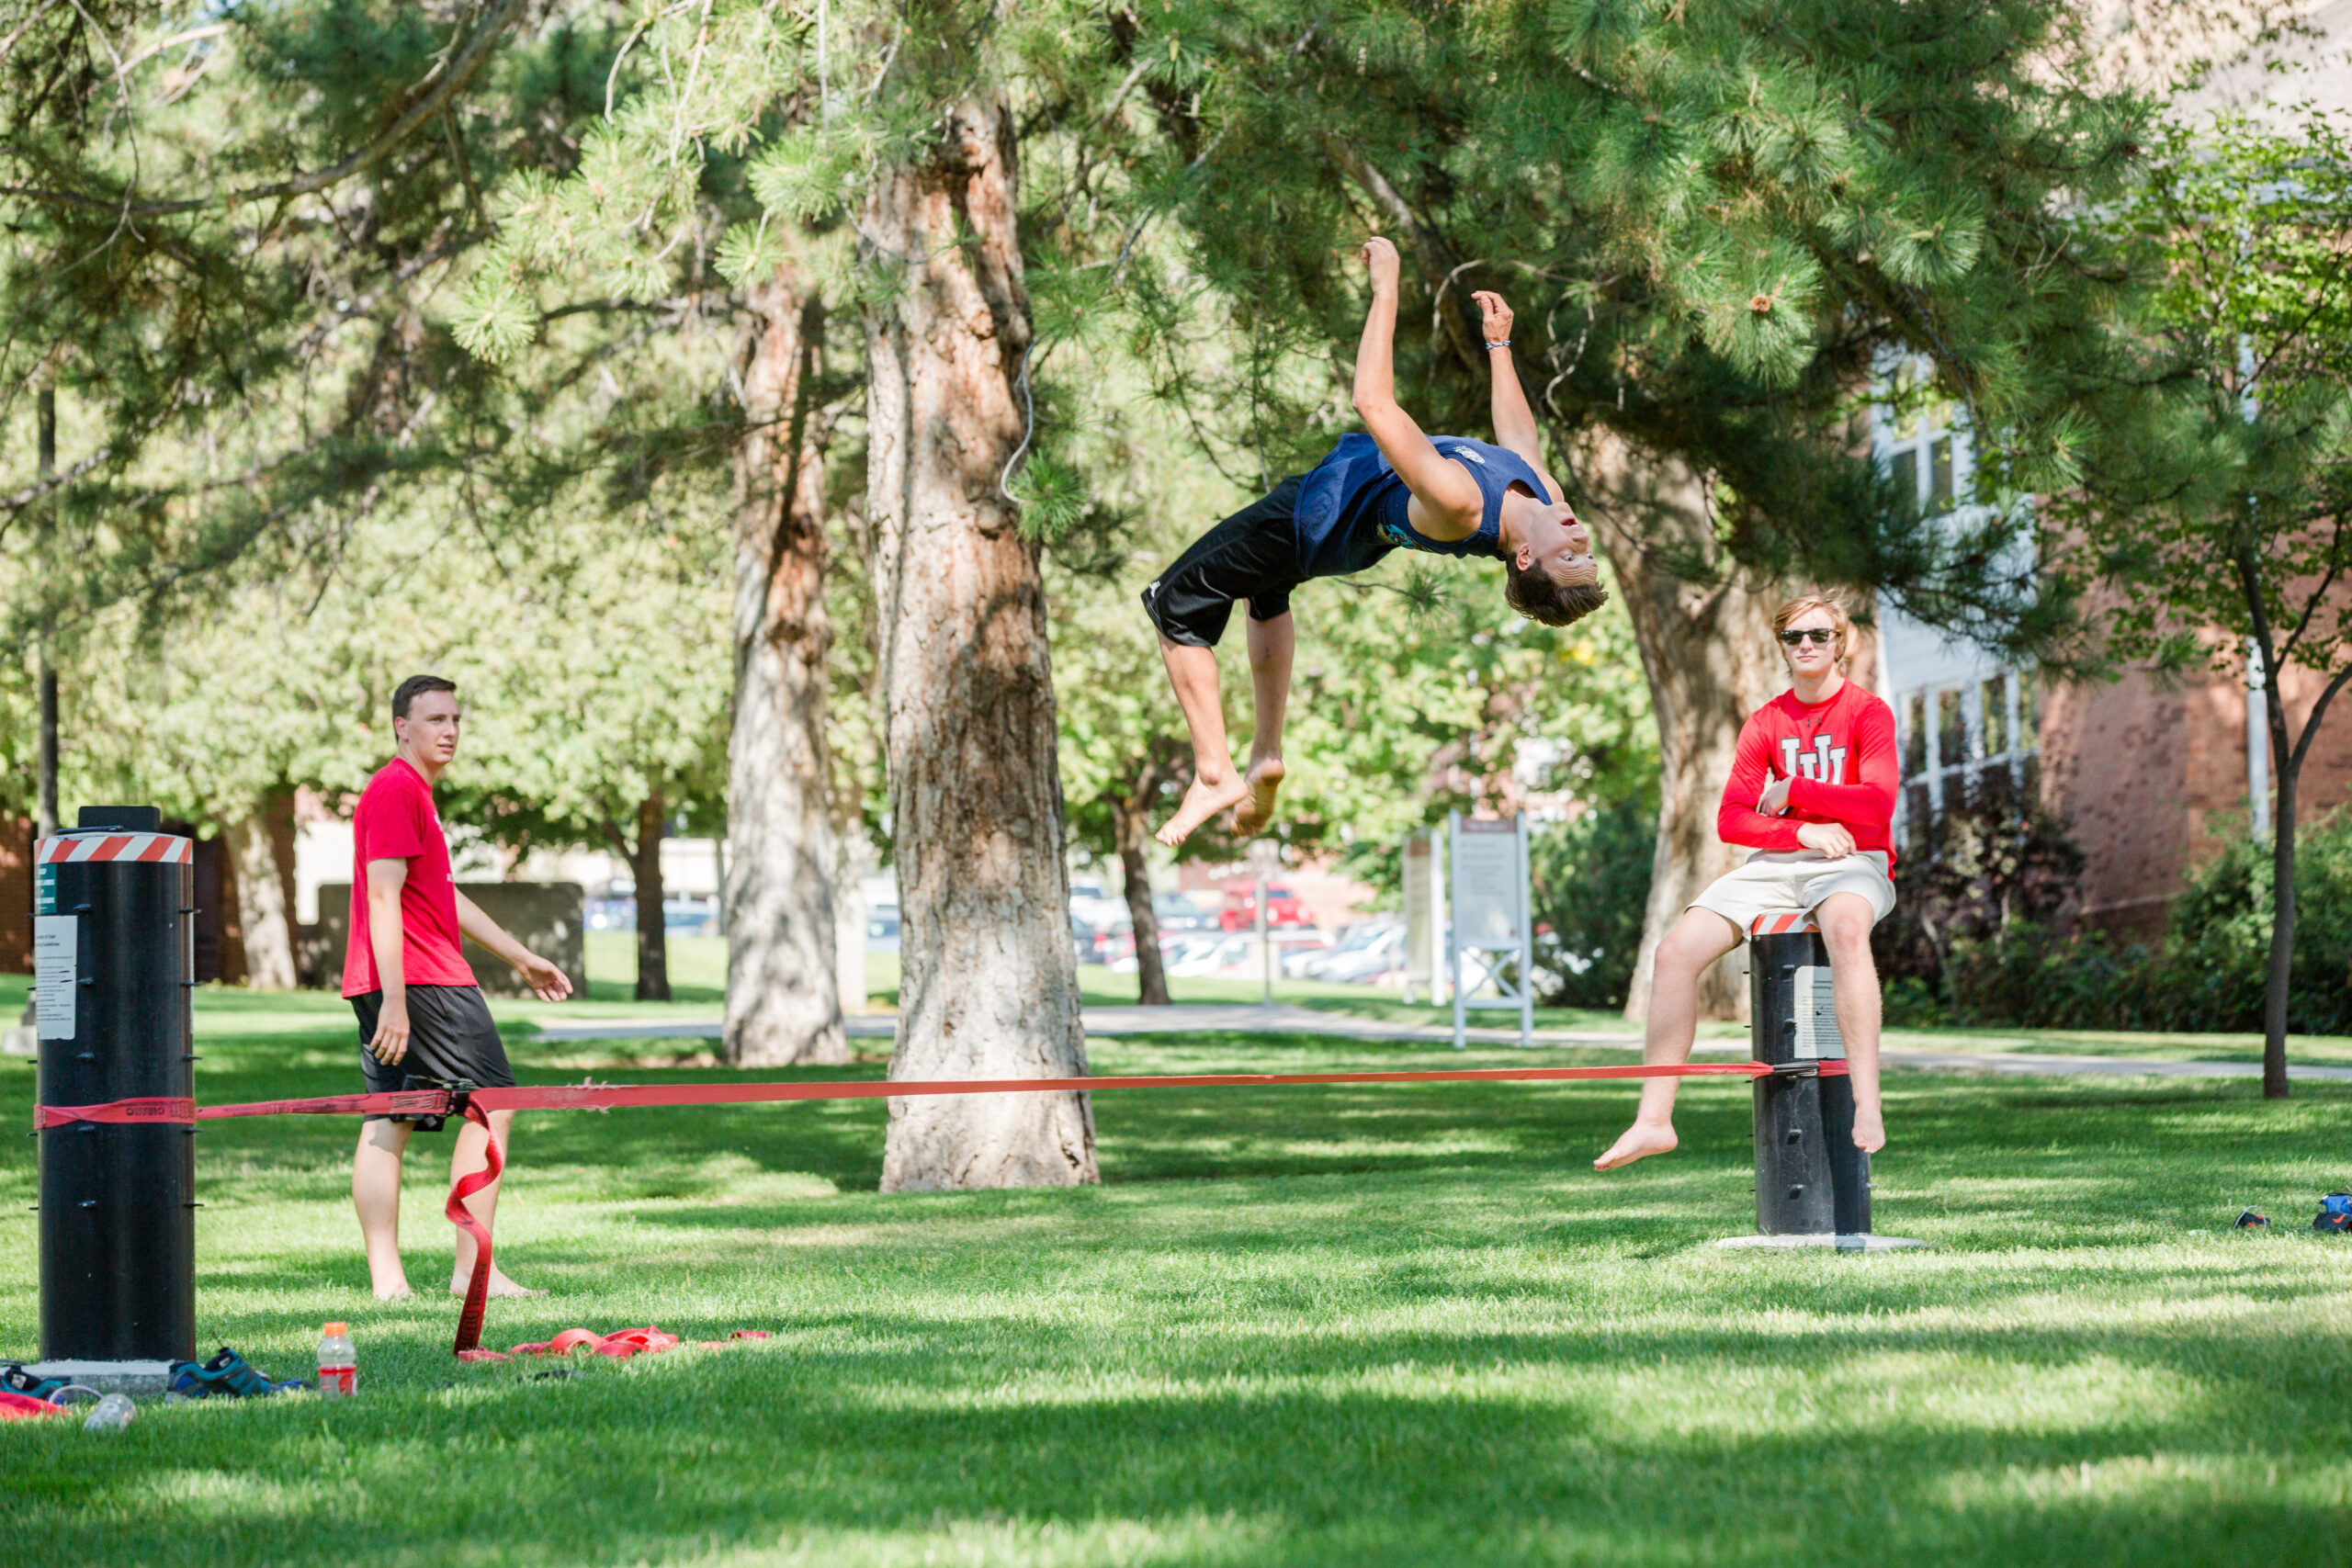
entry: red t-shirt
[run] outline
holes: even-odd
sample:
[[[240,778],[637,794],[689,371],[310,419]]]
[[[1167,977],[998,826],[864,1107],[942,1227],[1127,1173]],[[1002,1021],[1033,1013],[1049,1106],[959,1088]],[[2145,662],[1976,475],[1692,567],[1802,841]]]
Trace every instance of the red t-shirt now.
[[[1735,764],[1719,809],[1718,834],[1725,843],[1772,851],[1801,851],[1798,829],[1804,823],[1838,822],[1851,831],[1858,851],[1881,851],[1894,858],[1889,831],[1899,782],[1894,716],[1885,702],[1849,680],[1828,700],[1811,705],[1799,702],[1791,690],[1750,715],[1738,739]],[[1768,784],[1783,777],[1792,779],[1786,814],[1768,817],[1755,808]]]
[[[403,980],[406,985],[472,986],[478,983],[462,953],[450,858],[429,784],[414,766],[396,757],[372,777],[361,796],[354,818],[355,863],[343,993],[347,998],[382,989],[368,925],[368,864],[374,860],[402,859],[410,863],[401,895]]]

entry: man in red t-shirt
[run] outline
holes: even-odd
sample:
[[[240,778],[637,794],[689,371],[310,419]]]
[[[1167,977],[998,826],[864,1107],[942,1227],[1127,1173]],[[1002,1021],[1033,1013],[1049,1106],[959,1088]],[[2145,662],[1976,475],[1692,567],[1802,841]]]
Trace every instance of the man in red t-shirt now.
[[[1715,881],[1695,899],[1657,949],[1644,1062],[1674,1065],[1687,1060],[1695,1036],[1698,977],[1746,938],[1757,916],[1798,908],[1813,914],[1830,954],[1838,1029],[1846,1047],[1855,1103],[1854,1143],[1872,1154],[1885,1144],[1879,1080],[1880,991],[1870,948],[1870,931],[1894,907],[1890,829],[1898,782],[1894,716],[1883,700],[1843,678],[1852,627],[1841,606],[1825,596],[1804,596],[1781,606],[1773,620],[1793,687],[1751,715],[1743,728],[1717,819],[1720,839],[1755,851],[1746,864]],[[1678,1146],[1671,1121],[1677,1079],[1645,1080],[1635,1121],[1594,1164],[1605,1171]]]
[[[561,1000],[572,987],[559,967],[527,951],[456,888],[431,786],[454,758],[462,717],[452,682],[421,674],[401,682],[391,700],[396,756],[369,780],[354,816],[355,865],[343,992],[357,1015],[367,1091],[397,1091],[409,1077],[469,1079],[481,1088],[514,1084],[497,1030],[460,947],[462,934],[514,966],[544,1000]],[[373,1115],[363,1121],[352,1185],[376,1296],[383,1301],[410,1295],[397,1241],[402,1156],[419,1119]],[[484,1168],[489,1137],[505,1156],[514,1111],[490,1111],[490,1132],[469,1121],[461,1122],[452,1155],[451,1182]],[[452,1293],[464,1294],[475,1261],[472,1237],[457,1234]],[[487,1230],[494,1217],[498,1183],[470,1197],[468,1208]],[[496,1269],[488,1287],[492,1295],[529,1294]]]

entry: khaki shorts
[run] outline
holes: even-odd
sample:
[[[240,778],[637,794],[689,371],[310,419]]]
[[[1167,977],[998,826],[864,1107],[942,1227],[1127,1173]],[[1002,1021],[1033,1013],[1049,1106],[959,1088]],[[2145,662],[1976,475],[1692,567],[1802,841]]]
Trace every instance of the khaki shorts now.
[[[1887,917],[1895,904],[1895,894],[1889,874],[1889,856],[1883,852],[1859,852],[1832,861],[1813,851],[1756,852],[1746,864],[1713,882],[1688,907],[1706,908],[1733,922],[1745,941],[1756,918],[1770,912],[1802,910],[1810,913],[1833,894],[1852,893],[1863,897],[1871,905],[1873,923]]]

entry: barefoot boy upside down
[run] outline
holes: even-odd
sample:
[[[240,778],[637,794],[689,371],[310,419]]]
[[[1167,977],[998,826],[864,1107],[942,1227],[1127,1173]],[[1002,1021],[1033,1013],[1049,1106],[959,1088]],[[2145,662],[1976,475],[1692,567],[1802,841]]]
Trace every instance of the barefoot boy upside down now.
[[[1718,831],[1723,841],[1755,849],[1747,863],[1702,891],[1657,949],[1644,1058],[1648,1065],[1687,1061],[1694,1041],[1699,976],[1746,939],[1755,918],[1772,910],[1804,909],[1815,916],[1831,959],[1835,1013],[1847,1053],[1855,1108],[1853,1142],[1868,1154],[1885,1144],[1879,1076],[1880,992],[1870,947],[1871,928],[1894,907],[1890,827],[1898,780],[1893,715],[1883,701],[1843,678],[1852,627],[1841,607],[1825,597],[1804,596],[1782,605],[1773,622],[1793,687],[1750,716],[1743,728],[1719,812]],[[1594,1164],[1610,1170],[1678,1146],[1671,1119],[1677,1079],[1645,1080],[1634,1122]]]
[[[1425,434],[1395,400],[1392,354],[1399,263],[1392,243],[1375,236],[1363,247],[1374,292],[1355,367],[1353,402],[1370,434],[1345,435],[1310,473],[1291,478],[1195,541],[1142,595],[1193,739],[1195,776],[1175,815],[1155,835],[1172,847],[1219,811],[1237,807],[1235,830],[1247,837],[1266,828],[1283,773],[1281,739],[1295,636],[1288,595],[1301,581],[1364,571],[1397,547],[1504,561],[1506,599],[1520,613],[1549,625],[1566,626],[1603,603],[1589,534],[1541,464],[1535,423],[1509,355],[1511,311],[1498,293],[1477,292],[1491,375],[1494,443]],[[1255,700],[1251,753],[1247,773],[1236,771],[1225,728],[1215,651],[1237,599],[1249,601],[1248,643]]]

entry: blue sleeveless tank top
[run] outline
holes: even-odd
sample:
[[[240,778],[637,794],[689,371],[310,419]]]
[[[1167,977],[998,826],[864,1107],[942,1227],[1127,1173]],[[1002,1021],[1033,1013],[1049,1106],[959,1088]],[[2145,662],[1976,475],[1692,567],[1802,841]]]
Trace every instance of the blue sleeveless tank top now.
[[[1369,435],[1354,433],[1343,438],[1304,480],[1294,519],[1302,577],[1342,576],[1367,570],[1398,547],[1460,558],[1494,558],[1499,554],[1499,520],[1503,497],[1515,481],[1546,502],[1551,495],[1540,475],[1522,458],[1505,448],[1469,438],[1442,435],[1430,438],[1442,456],[1459,461],[1478,484],[1482,500],[1481,523],[1474,535],[1453,541],[1432,540],[1414,530],[1407,517],[1410,493]]]

